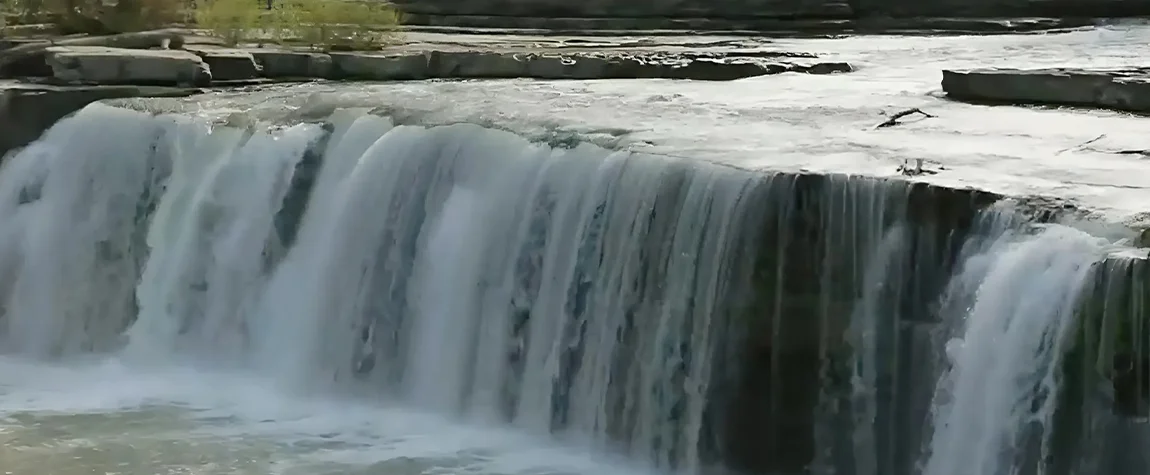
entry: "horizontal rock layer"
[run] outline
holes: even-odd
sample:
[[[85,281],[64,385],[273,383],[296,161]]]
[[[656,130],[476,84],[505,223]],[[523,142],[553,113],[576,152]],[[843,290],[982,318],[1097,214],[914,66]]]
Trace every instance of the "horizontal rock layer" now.
[[[494,29],[503,34],[539,34],[622,35],[633,34],[638,30],[646,34],[658,34],[662,32],[678,34],[683,30],[721,34],[768,34],[772,36],[802,36],[853,33],[916,34],[987,34],[1040,31],[1083,27],[1094,23],[1087,18],[970,18],[924,17],[902,18],[886,17],[840,18],[777,18],[755,17],[724,18],[706,17],[541,17],[529,16],[511,17],[495,15],[449,15],[416,13],[405,15],[405,21],[415,29],[425,30],[446,29],[452,32],[465,31],[469,29]]]
[[[47,48],[44,61],[47,68],[25,64],[21,70],[8,72],[16,76],[35,76],[47,72],[57,81],[65,83],[112,84],[206,85],[222,81],[255,80],[260,78],[394,80],[495,78],[582,79],[659,78],[709,80],[728,80],[787,72],[819,73],[850,72],[851,66],[843,62],[779,61],[763,58],[710,53],[629,52],[621,51],[594,52],[418,51],[363,53],[322,53],[258,48],[243,50],[206,47],[195,47],[188,50],[146,50],[80,46]]]
[[[1150,68],[1129,69],[1052,69],[1030,70],[1003,69],[947,70],[943,73],[942,87],[948,96],[959,100],[1021,104],[1033,104],[1064,105],[1105,108],[1124,111],[1150,113]]]
[[[1144,0],[943,0],[932,2],[913,0],[738,0],[704,1],[698,0],[631,2],[616,0],[600,0],[585,2],[567,2],[556,0],[398,0],[398,4],[409,16],[405,18],[408,23],[425,24],[432,17],[469,16],[487,16],[492,27],[514,28],[523,27],[517,18],[642,18],[671,20],[681,18],[741,19],[765,18],[788,19],[836,18],[840,19],[882,16],[905,17],[935,16],[940,17],[1010,17],[1033,16],[1060,17],[1104,17],[1150,15],[1150,1]]]

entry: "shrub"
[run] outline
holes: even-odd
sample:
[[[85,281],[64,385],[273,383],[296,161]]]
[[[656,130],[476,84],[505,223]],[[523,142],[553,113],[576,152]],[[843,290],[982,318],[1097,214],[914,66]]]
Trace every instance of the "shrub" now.
[[[197,25],[212,31],[230,44],[235,44],[247,39],[248,35],[259,28],[264,10],[261,6],[259,0],[213,0],[196,5],[194,17]]]
[[[247,40],[270,40],[282,43],[301,43],[320,49],[346,48],[365,49],[386,44],[397,32],[400,18],[398,12],[388,3],[379,1],[325,0],[277,0],[269,11],[262,0],[208,0],[197,6],[195,18],[198,25],[211,30],[232,44]]]
[[[181,23],[187,20],[188,0],[119,0],[114,4],[106,5],[103,0],[3,0],[3,4],[0,8],[9,24],[52,23],[57,25],[63,33],[84,33],[99,34],[116,33],[161,27],[176,23]]]

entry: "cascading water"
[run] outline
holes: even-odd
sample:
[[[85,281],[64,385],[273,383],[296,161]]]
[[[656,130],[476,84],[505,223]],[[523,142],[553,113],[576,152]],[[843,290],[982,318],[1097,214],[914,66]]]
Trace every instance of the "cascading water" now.
[[[334,116],[328,126],[302,124],[271,132],[207,127],[193,119],[158,117],[95,105],[57,127],[42,142],[10,160],[4,194],[12,198],[46,175],[39,197],[13,211],[35,222],[3,244],[25,259],[4,270],[17,278],[6,301],[5,350],[46,357],[120,346],[126,333],[125,361],[152,364],[183,360],[213,367],[244,365],[300,389],[383,393],[433,411],[512,423],[526,430],[560,434],[598,446],[619,440],[623,451],[661,466],[698,470],[707,387],[732,259],[731,244],[741,236],[737,222],[752,176],[728,168],[686,168],[663,159],[581,146],[564,150],[529,143],[513,135],[466,124],[435,128],[395,126],[385,119],[363,114]],[[130,123],[138,136],[105,140],[93,135],[102,123]],[[132,308],[91,315],[91,308],[109,303],[138,303],[138,318],[131,324]],[[140,276],[108,281],[107,273],[134,271],[143,262]],[[322,165],[303,181],[310,155],[322,156]],[[77,280],[113,286],[87,293]],[[114,254],[103,249],[109,244],[126,247]],[[41,239],[39,232],[70,243]]]
[[[952,282],[950,291],[944,298],[945,312],[952,318],[958,333],[943,346],[950,365],[938,384],[932,435],[923,475],[1005,475],[1025,472],[1026,464],[1036,464],[1049,457],[1049,438],[1059,387],[1060,364],[1070,336],[1080,293],[1096,264],[1105,256],[1103,242],[1074,229],[1055,226],[1040,230],[1033,236],[1007,231],[984,250],[967,260]]]
[[[582,145],[559,149],[469,124],[434,127],[399,125],[361,109],[341,109],[320,123],[251,128],[209,127],[203,120],[94,105],[54,127],[43,139],[6,161],[0,180],[0,352],[45,360],[100,353],[123,365],[97,372],[110,378],[171,373],[180,380],[171,391],[152,378],[116,389],[141,391],[140,406],[167,399],[174,408],[205,404],[182,394],[206,392],[188,379],[228,376],[205,385],[210,411],[201,424],[255,420],[233,443],[266,436],[262,424],[318,423],[305,442],[268,442],[304,460],[278,460],[305,473],[347,473],[347,466],[319,468],[323,453],[388,449],[354,470],[555,474],[623,471],[620,461],[598,462],[574,449],[623,454],[656,470],[698,474],[720,464],[734,471],[836,473],[840,475],[999,475],[1032,473],[1055,444],[1051,437],[1063,355],[1071,352],[1079,294],[1095,276],[1107,245],[1080,232],[1054,225],[1029,232],[1018,219],[999,222],[991,230],[968,228],[978,206],[966,202],[967,217],[924,212],[916,186],[863,178],[767,174]],[[357,420],[332,428],[271,402],[275,393],[344,401],[380,421]],[[484,428],[473,435],[461,426],[428,437],[408,412],[441,414]],[[525,459],[541,446],[492,432],[501,426],[562,441],[564,451]],[[4,392],[19,385],[0,373],[0,418],[23,400]],[[50,388],[62,378],[94,385],[99,378],[53,369]],[[364,424],[386,420],[399,425],[385,430]],[[486,439],[516,440],[510,449]],[[426,436],[440,449],[412,442]]]

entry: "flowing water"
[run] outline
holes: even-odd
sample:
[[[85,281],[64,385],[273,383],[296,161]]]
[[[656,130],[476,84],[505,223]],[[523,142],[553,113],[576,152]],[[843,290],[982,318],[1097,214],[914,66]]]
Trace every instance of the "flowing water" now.
[[[317,122],[223,128],[193,115],[157,115],[96,104],[52,128],[42,140],[4,161],[0,181],[0,471],[17,474],[629,474],[748,472],[880,475],[1001,475],[1053,473],[1143,473],[1149,464],[1109,453],[1096,442],[1121,432],[1125,441],[1150,439],[1136,421],[1109,417],[1088,383],[1063,384],[1076,363],[1093,367],[1143,345],[1142,294],[1123,285],[1142,278],[1135,259],[1114,256],[1115,243],[1065,225],[1031,223],[1021,208],[963,203],[954,216],[922,211],[920,189],[903,182],[851,177],[769,174],[582,144],[557,148],[469,123],[435,127],[399,124],[361,109],[341,109]],[[1130,365],[1135,393],[1150,383],[1137,362]]]

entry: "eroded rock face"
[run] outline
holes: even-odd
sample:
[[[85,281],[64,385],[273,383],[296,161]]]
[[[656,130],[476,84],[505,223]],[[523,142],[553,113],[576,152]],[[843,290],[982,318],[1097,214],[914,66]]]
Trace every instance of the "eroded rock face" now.
[[[747,245],[757,253],[749,293],[737,326],[745,330],[746,340],[739,343],[743,364],[726,410],[723,460],[740,473],[800,473],[818,460],[837,466],[839,473],[851,473],[849,454],[851,422],[848,408],[851,389],[852,328],[863,289],[872,292],[875,281],[881,281],[879,326],[893,330],[878,337],[883,360],[889,363],[881,379],[892,384],[874,388],[885,396],[877,402],[888,416],[872,422],[875,430],[885,432],[896,443],[878,448],[878,458],[891,463],[880,468],[880,473],[907,474],[914,459],[933,384],[930,357],[903,357],[911,354],[932,355],[931,335],[940,319],[933,303],[946,284],[979,212],[1002,197],[973,189],[950,189],[903,181],[816,174],[779,174],[763,182],[755,192],[755,201],[763,203],[758,214],[747,218],[761,226],[754,244]],[[879,277],[868,273],[878,259],[889,259],[885,273]],[[894,250],[883,256],[884,246]]]
[[[1133,68],[1129,69],[1046,69],[1034,70],[1000,69],[948,70],[943,72],[942,88],[950,97],[961,100],[1011,103],[1018,104],[1043,104],[1094,107],[1136,112],[1150,112],[1150,68]]]
[[[838,62],[819,62],[801,63],[764,61],[757,58],[660,54],[593,53],[553,54],[497,52],[437,52],[415,54],[388,54],[332,53],[333,75],[340,78],[374,80],[412,80],[436,78],[503,78],[582,79],[656,78],[708,80],[728,80],[787,72],[830,73],[851,71],[849,64]]]
[[[843,0],[760,0],[720,1],[691,0],[679,1],[649,1],[641,2],[610,0],[595,0],[583,2],[573,2],[561,0],[485,0],[471,1],[449,0],[421,1],[405,0],[398,3],[405,12],[446,15],[474,15],[478,14],[533,17],[699,17],[748,16],[771,17],[850,17],[851,9],[849,3]]]
[[[192,52],[177,50],[147,50],[84,46],[56,46],[47,49],[45,60],[56,80],[72,83],[107,84],[173,85],[203,85],[209,83],[212,78],[210,70],[202,58]]]
[[[244,50],[195,45],[186,50],[144,50],[79,46],[48,48],[43,58],[33,57],[20,67],[19,76],[49,75],[58,82],[79,84],[209,85],[213,82],[251,81],[261,79],[337,79],[382,81],[440,79],[529,78],[544,79],[607,79],[652,78],[708,80],[729,80],[788,72],[819,74],[850,72],[853,68],[845,62],[823,62],[800,55],[777,54],[760,56],[711,52],[626,51],[622,50],[560,52],[550,51],[478,51],[398,50],[386,52],[356,52],[326,53],[256,48]]]
[[[39,86],[14,88],[0,90],[0,132],[0,158],[12,150],[27,145],[37,139],[52,125],[93,102],[105,99],[136,97],[178,97],[187,96],[200,92],[196,89],[138,86],[104,86],[66,87]]]
[[[691,19],[731,20],[725,29],[739,28],[731,25],[756,19],[805,20],[834,19],[864,19],[878,17],[1115,17],[1150,15],[1150,0],[944,0],[929,2],[914,0],[738,0],[704,1],[700,0],[633,2],[618,0],[602,0],[587,2],[566,2],[558,0],[401,0],[397,2],[409,16],[405,20],[419,24],[465,26],[481,26],[501,28],[526,28],[535,27],[554,28],[567,19],[604,19],[596,24],[601,28],[637,29],[642,28],[657,29],[670,28]],[[470,17],[471,24],[463,24],[452,19]]]
[[[855,0],[851,2],[856,15],[881,14],[895,16],[941,16],[964,17],[1022,17],[1031,16],[1064,17],[1076,16],[1083,17],[1116,17],[1145,15],[1150,13],[1150,2],[1143,0],[943,0],[928,2],[913,0]]]
[[[200,57],[210,70],[212,81],[230,81],[251,80],[260,78],[262,74],[262,66],[256,60],[251,52],[240,50],[206,46],[187,46],[186,50],[195,54]]]
[[[332,59],[329,55],[321,53],[262,49],[253,49],[248,51],[262,67],[263,75],[269,78],[293,79],[298,78],[330,78],[332,74]]]

